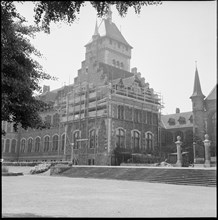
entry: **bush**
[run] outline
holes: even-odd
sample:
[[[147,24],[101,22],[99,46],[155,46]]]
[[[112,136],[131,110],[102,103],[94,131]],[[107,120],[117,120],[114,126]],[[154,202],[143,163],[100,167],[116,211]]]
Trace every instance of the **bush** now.
[[[9,170],[8,169],[6,166],[2,166],[2,173],[8,173]]]
[[[36,166],[30,170],[30,174],[37,174],[45,172],[50,169],[51,165],[52,164],[40,164]]]

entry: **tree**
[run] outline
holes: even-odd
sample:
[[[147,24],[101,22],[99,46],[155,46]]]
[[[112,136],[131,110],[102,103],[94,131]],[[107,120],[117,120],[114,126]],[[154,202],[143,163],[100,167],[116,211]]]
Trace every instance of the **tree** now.
[[[2,102],[2,116],[1,120],[4,121],[13,122],[16,131],[19,123],[25,130],[29,127],[33,128],[37,128],[43,125],[39,113],[42,109],[49,107],[47,104],[41,101],[34,96],[34,91],[40,91],[39,80],[44,79],[54,79],[43,71],[39,63],[32,59],[31,56],[33,54],[37,56],[41,55],[31,44],[28,38],[41,29],[31,26],[24,26],[25,19],[17,13],[13,2],[5,1],[1,1],[1,42],[2,46],[1,63],[1,70]]]
[[[81,13],[80,12],[81,7],[85,6],[86,2],[87,1],[37,1],[36,4],[34,11],[35,11],[35,20],[38,25],[41,21],[42,23],[42,27],[46,32],[50,32],[49,26],[51,21],[55,22],[64,21],[71,23],[77,18],[77,14]],[[163,3],[160,1],[90,1],[91,5],[96,9],[97,13],[98,16],[101,17],[108,13],[108,11],[111,5],[115,5],[118,12],[120,16],[124,16],[127,14],[128,8],[133,7],[135,11],[135,13],[139,14],[142,6],[154,5],[158,5]]]

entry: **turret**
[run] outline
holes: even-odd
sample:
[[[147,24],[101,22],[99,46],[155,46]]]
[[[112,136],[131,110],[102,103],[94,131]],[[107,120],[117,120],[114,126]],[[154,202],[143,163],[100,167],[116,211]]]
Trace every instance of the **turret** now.
[[[190,98],[192,101],[193,120],[193,135],[198,139],[204,140],[205,130],[204,110],[204,99],[205,97],[202,92],[199,78],[198,71],[197,67],[196,66],[194,84],[194,88],[192,96]],[[199,151],[199,156],[203,156],[201,151],[200,153]]]

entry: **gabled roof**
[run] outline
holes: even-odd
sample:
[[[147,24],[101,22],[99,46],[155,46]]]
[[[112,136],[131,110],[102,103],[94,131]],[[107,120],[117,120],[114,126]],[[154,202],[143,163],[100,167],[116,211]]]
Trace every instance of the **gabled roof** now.
[[[216,96],[217,84],[211,91],[207,97],[206,96],[205,100],[216,100]]]
[[[202,92],[201,89],[201,88],[198,72],[197,68],[196,66],[195,77],[194,84],[194,88],[192,96],[189,98],[197,97],[195,96],[200,96],[205,97]]]
[[[97,28],[95,25],[95,34],[97,33],[101,37],[108,37],[112,39],[116,40],[121,43],[130,47],[133,48],[125,39],[115,24],[116,23],[111,22],[110,19],[107,19],[103,18],[97,30]],[[93,40],[92,38],[86,45],[90,44]]]
[[[106,75],[109,81],[112,81],[116,79],[121,78],[123,79],[134,75],[134,74],[125,70],[117,68],[113,66],[100,62],[99,63],[99,67],[102,71],[103,69],[103,74]]]
[[[178,113],[166,115],[162,115],[161,118],[161,122],[162,126],[166,129],[171,129],[189,127],[193,127],[193,123],[190,122],[190,119],[193,113],[191,112],[185,112],[181,113]],[[181,124],[179,123],[179,119],[181,119],[181,117],[184,117],[186,121],[186,123],[185,124]],[[173,119],[175,119],[175,125],[169,125],[169,121]]]

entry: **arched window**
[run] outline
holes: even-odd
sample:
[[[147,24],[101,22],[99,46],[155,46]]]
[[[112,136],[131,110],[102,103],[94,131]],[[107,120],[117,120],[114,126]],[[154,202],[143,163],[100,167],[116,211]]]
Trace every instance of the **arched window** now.
[[[54,135],[53,138],[53,142],[52,151],[57,151],[58,149],[58,135]]]
[[[8,153],[9,153],[10,144],[10,140],[8,138],[6,141],[5,152]]]
[[[173,134],[170,132],[166,132],[166,144],[172,144],[173,142]]]
[[[146,145],[148,150],[152,150],[153,148],[153,134],[150,132],[146,132],[145,136],[146,138]]]
[[[44,139],[44,152],[48,152],[49,150],[49,136],[46,136]]]
[[[39,152],[40,148],[40,138],[38,136],[35,141],[35,152]]]
[[[89,136],[89,147],[91,148],[95,148],[96,143],[95,134],[96,133],[95,129],[94,129],[90,131]]]
[[[73,147],[74,149],[78,149],[79,147],[80,142],[76,141],[80,138],[80,131],[75,131],[73,134],[73,143],[74,143]]]
[[[48,114],[45,118],[45,124],[48,126],[52,125],[51,124],[51,116],[49,115]]]
[[[61,151],[64,151],[65,143],[65,134],[62,135],[61,144]]]
[[[27,152],[31,152],[32,151],[33,139],[31,137],[28,141],[28,145]]]
[[[132,138],[133,140],[133,148],[137,150],[139,149],[140,145],[140,133],[137,131],[133,131],[132,135],[133,134]]]
[[[21,141],[21,147],[20,152],[23,153],[25,152],[26,142],[25,138],[24,140],[23,138]]]
[[[16,141],[17,140],[13,139],[11,145],[11,153],[15,153],[16,145]]]
[[[121,148],[125,148],[125,131],[124,130],[120,128],[121,129],[117,129],[116,132],[116,147]]]

